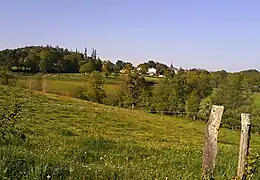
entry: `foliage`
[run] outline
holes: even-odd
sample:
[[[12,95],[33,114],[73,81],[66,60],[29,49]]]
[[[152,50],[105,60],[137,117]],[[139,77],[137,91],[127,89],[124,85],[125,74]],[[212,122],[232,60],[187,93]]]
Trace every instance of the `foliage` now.
[[[141,93],[144,91],[145,91],[146,86],[145,79],[143,76],[140,76],[136,73],[130,73],[125,77],[124,82],[121,91],[123,102],[122,102],[124,107],[128,107],[126,108],[133,107],[131,108],[138,106],[139,101],[141,97]]]
[[[138,87],[134,88],[138,95],[134,98],[130,95],[133,94],[132,90],[126,85],[128,80],[127,75],[108,76],[104,78],[104,83],[103,88],[105,92],[106,96],[101,103],[104,103],[110,105],[131,108],[132,106],[139,109],[143,109],[158,113],[163,112],[167,114],[178,115],[188,114],[190,118],[196,118],[204,120],[208,119],[212,104],[219,104],[225,106],[225,113],[221,125],[230,128],[239,128],[240,111],[252,113],[252,120],[254,125],[253,132],[260,132],[260,127],[259,112],[260,107],[258,102],[251,103],[252,95],[252,89],[245,81],[247,74],[245,73],[229,73],[227,77],[224,72],[217,73],[222,74],[218,84],[215,84],[215,72],[210,72],[199,69],[193,69],[191,70],[180,70],[177,74],[165,78],[151,77],[146,77],[139,89]],[[75,73],[73,74],[53,74],[45,75],[48,83],[48,92],[63,95],[67,95],[79,98],[83,98],[82,88],[78,91],[77,87],[84,87],[84,74]],[[25,80],[28,76],[22,76],[17,83],[20,87],[25,87],[25,83],[28,84]],[[29,76],[32,80],[32,89],[37,90],[37,76]],[[258,93],[254,93],[253,98],[258,101]],[[236,105],[237,100],[244,103],[245,105],[240,106],[239,104]],[[193,102],[190,98],[194,91],[197,97],[193,97]],[[43,84],[39,83],[39,89],[41,92]],[[135,75],[142,79],[142,75],[137,74]],[[226,107],[225,100],[230,102]],[[235,83],[236,79],[240,79],[239,83]],[[234,108],[238,105],[240,109]],[[85,80],[88,81],[88,75]],[[228,94],[233,95],[230,98]],[[234,85],[230,85],[232,81]],[[196,98],[198,102],[194,102]],[[44,82],[40,80],[39,82]]]
[[[189,117],[193,117],[193,119],[195,119],[197,115],[197,113],[199,109],[199,100],[198,93],[195,89],[193,92],[189,94],[185,103],[185,112],[188,114],[185,114]]]
[[[239,128],[240,126],[240,121],[239,121],[241,112],[242,113],[251,113],[252,98],[251,94],[247,87],[243,85],[243,76],[240,75],[242,74],[234,74],[232,75],[231,75],[219,85],[219,88],[214,91],[211,97],[212,99],[212,103],[215,104],[220,105],[224,105],[225,109],[222,122],[225,127],[234,128]]]
[[[89,62],[88,62],[80,67],[80,68],[79,72],[82,73],[91,73],[96,70],[95,63],[91,61]]]
[[[1,72],[0,73],[0,85],[5,85],[14,86],[16,83],[16,78],[11,74],[5,71]]]
[[[110,61],[103,61],[102,66],[102,72],[104,72],[106,77],[108,77],[108,75],[112,73],[113,71],[114,73],[115,65]]]
[[[93,72],[87,76],[88,81],[86,83],[86,88],[84,92],[82,93],[81,98],[90,101],[95,102],[102,103],[106,95],[103,87],[104,83],[103,78],[100,73],[93,71],[95,72]]]
[[[118,60],[115,65],[115,71],[118,72],[124,68],[125,66],[125,62],[121,61],[123,60]]]
[[[187,82],[185,78],[186,77],[181,75],[177,75],[172,78],[166,78],[162,83],[155,87],[154,92],[153,106],[156,111],[164,111],[171,112],[177,114],[185,111],[185,103],[187,96],[186,87],[187,89]]]
[[[127,62],[126,64],[125,62],[124,68],[126,71],[126,73],[131,74],[133,69],[134,69],[133,65],[129,62]]]
[[[83,99],[84,97],[83,92],[84,94],[85,88],[81,86],[78,86],[72,94],[72,97],[79,98],[79,99]]]
[[[200,102],[199,106],[198,117],[203,120],[206,120],[207,121],[209,117],[211,110],[212,105],[212,101],[210,96],[209,96],[205,98]]]
[[[88,61],[91,60],[100,64],[99,59],[96,59],[95,54],[91,57],[86,57],[81,53],[76,50],[75,52],[62,48],[58,47],[44,46],[46,47],[40,46],[29,46],[21,48],[13,49],[7,49],[0,52],[0,64],[6,67],[10,70],[14,71],[27,72],[35,73],[39,72],[48,73],[53,73],[57,72],[61,73],[65,72],[70,73],[74,72],[78,72],[80,64],[84,64]]]
[[[146,74],[146,73],[148,70],[148,68],[155,68],[157,73],[157,75],[161,75],[165,74],[166,70],[167,71],[169,72],[170,68],[166,65],[161,63],[152,61],[147,61],[149,62],[142,63],[138,65],[138,68],[140,68],[140,71],[138,71],[142,74]]]
[[[258,168],[260,164],[259,157],[259,155],[251,149],[250,148],[249,155],[247,157],[246,171],[245,175],[247,180],[248,179],[251,179],[254,175],[259,173],[259,169]]]

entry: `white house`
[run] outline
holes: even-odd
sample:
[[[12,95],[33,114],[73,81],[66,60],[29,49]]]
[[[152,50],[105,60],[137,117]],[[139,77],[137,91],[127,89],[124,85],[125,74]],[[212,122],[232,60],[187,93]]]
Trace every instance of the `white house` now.
[[[154,68],[148,68],[147,74],[151,75],[149,76],[156,75],[157,70]]]

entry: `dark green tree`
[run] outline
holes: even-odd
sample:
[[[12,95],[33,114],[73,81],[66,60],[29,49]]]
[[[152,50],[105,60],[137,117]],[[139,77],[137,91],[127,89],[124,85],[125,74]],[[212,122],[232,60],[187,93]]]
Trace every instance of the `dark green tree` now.
[[[124,68],[125,66],[125,62],[121,61],[123,60],[118,60],[115,65],[115,71],[118,72]]]
[[[232,74],[225,80],[220,83],[219,88],[214,91],[213,92],[211,96],[212,100],[212,103],[218,105],[222,105],[225,107],[225,111],[223,115],[223,119],[222,121],[223,125],[229,128],[239,128],[240,126],[240,114],[243,113],[250,113],[251,111],[252,100],[252,96],[248,88],[244,86],[243,85],[243,76],[240,74]]]
[[[123,106],[128,108],[131,107],[133,108],[137,106],[140,99],[140,96],[142,91],[146,86],[145,78],[141,76],[140,76],[136,73],[130,73],[125,77],[123,87],[122,85],[121,93],[123,97]]]
[[[84,50],[84,59],[87,59],[88,58],[87,49],[86,47]]]
[[[97,58],[97,53],[96,49],[93,48],[92,54],[91,55],[92,59],[96,60]]]

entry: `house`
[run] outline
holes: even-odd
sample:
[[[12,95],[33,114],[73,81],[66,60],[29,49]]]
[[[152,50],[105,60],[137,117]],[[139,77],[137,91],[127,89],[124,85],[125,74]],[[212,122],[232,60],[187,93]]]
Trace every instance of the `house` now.
[[[156,75],[157,71],[155,68],[148,68],[147,74],[149,74],[151,76]]]

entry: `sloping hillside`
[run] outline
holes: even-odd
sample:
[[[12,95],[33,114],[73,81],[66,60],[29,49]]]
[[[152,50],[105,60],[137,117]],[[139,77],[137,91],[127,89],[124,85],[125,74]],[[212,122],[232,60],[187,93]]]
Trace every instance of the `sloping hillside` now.
[[[45,179],[49,177],[53,179],[153,179],[164,179],[168,177],[172,179],[200,179],[201,173],[204,123],[166,116],[154,115],[143,112],[111,107],[66,97],[50,94],[42,94],[35,92],[30,92],[20,89],[0,86],[0,110],[2,114],[4,107],[12,107],[13,102],[21,104],[21,117],[18,124],[28,136],[25,143],[20,145],[12,144],[0,145],[0,177],[8,176],[16,179],[27,178]],[[230,179],[236,172],[239,136],[239,132],[222,129],[220,131],[218,166],[216,174],[218,179]],[[253,135],[251,143],[254,151],[260,148],[260,137]]]

